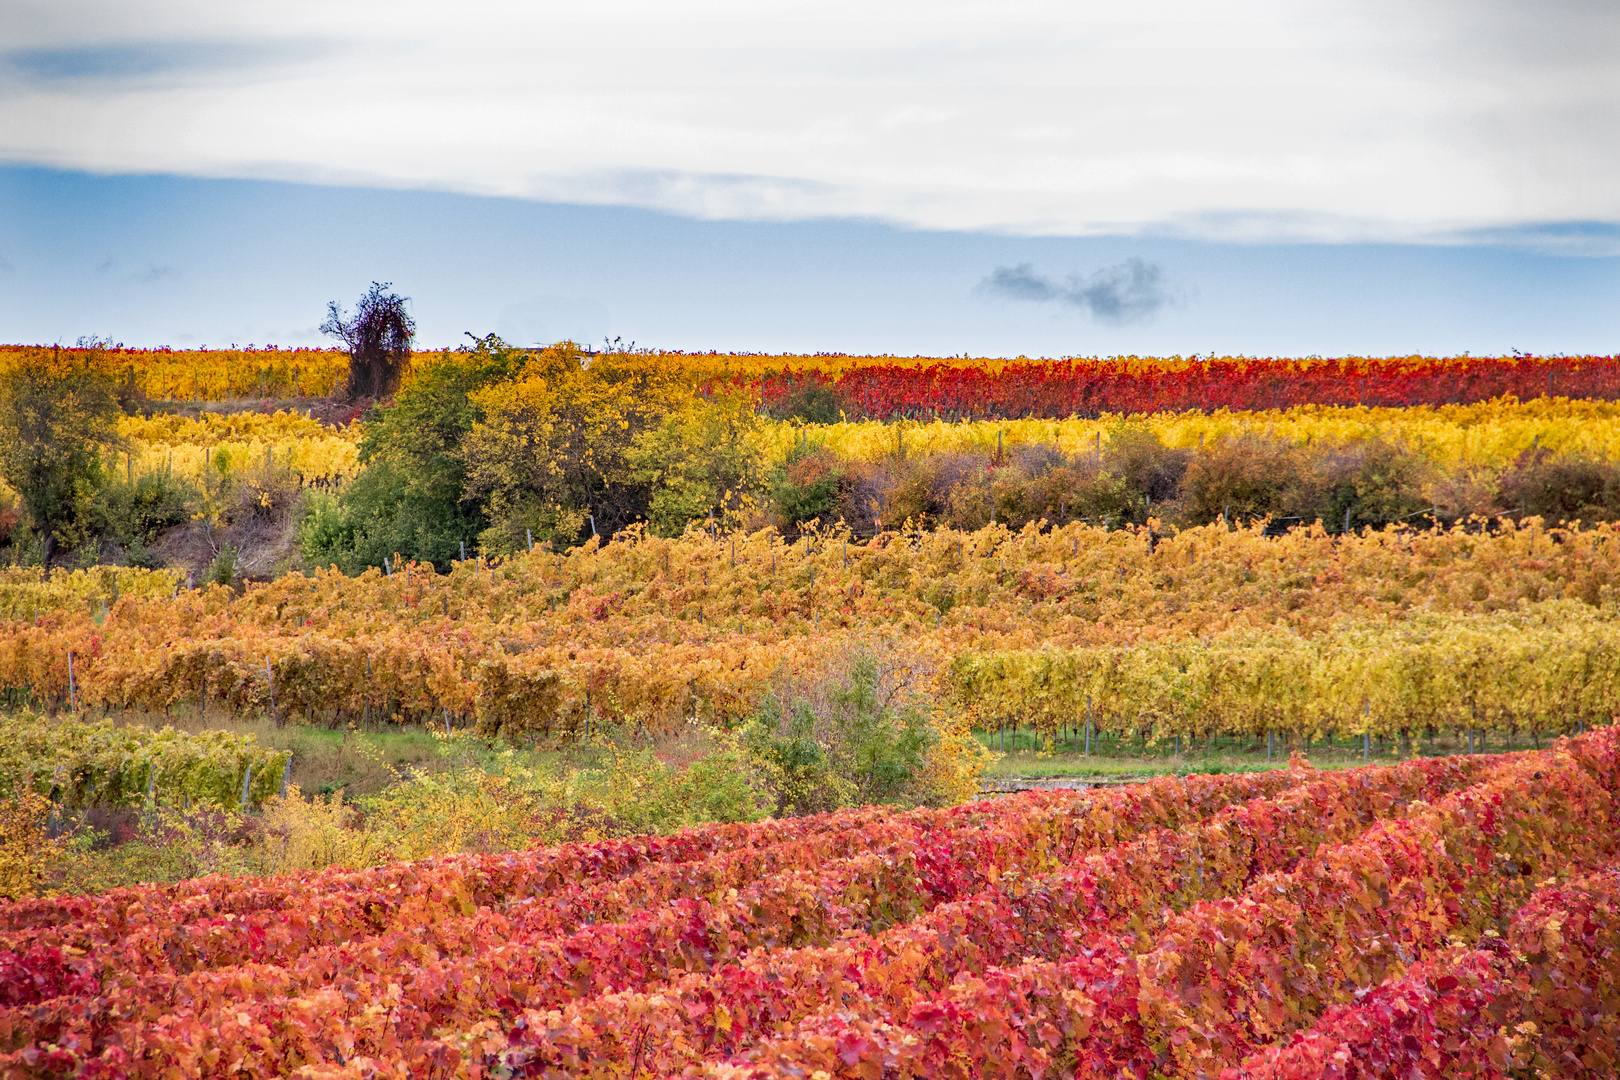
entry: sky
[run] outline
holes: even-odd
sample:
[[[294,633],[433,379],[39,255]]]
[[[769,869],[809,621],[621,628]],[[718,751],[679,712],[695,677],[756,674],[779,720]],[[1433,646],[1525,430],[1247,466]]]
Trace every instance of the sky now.
[[[1610,0],[1188,3],[623,0],[432,3],[286,0],[278,5],[167,0],[0,0],[0,341],[69,343],[88,334],[140,345],[316,344],[328,301],[351,303],[376,279],[409,296],[426,346],[493,331],[518,343],[612,337],[660,348],[996,355],[1614,353],[1620,344],[1620,6]]]

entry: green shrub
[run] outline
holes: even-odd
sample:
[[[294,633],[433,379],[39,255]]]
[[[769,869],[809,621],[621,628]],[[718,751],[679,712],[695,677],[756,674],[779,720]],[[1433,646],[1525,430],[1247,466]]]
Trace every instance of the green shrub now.
[[[865,652],[854,655],[843,672],[834,672],[822,682],[771,695],[743,727],[743,742],[751,754],[765,765],[779,814],[804,814],[869,803],[912,805],[941,801],[926,782],[932,753],[941,737],[921,699],[906,694],[907,679],[896,665],[880,663],[876,656]]]
[[[773,802],[763,771],[736,734],[713,730],[696,733],[693,745],[684,748],[685,761],[676,761],[668,746],[645,744],[623,728],[595,741],[599,759],[570,776],[578,807],[618,833],[667,832],[705,822],[742,822],[758,820],[771,812]]]
[[[251,856],[252,821],[238,814],[216,808],[153,807],[137,815],[132,836],[113,837],[87,820],[67,820],[63,825],[72,831],[59,856],[46,872],[46,890],[59,894],[98,893],[121,887],[150,883],[170,883],[211,874],[249,874],[258,870]]]
[[[1157,434],[1141,422],[1121,421],[1109,434],[1104,446],[1102,469],[1120,478],[1132,496],[1132,503],[1145,507],[1168,504],[1179,496],[1191,456],[1188,451],[1165,446]]]
[[[789,390],[767,411],[777,419],[795,419],[814,424],[833,424],[843,419],[847,401],[837,387],[820,375],[814,373],[798,376],[783,376]]]
[[[220,549],[204,573],[204,583],[233,587],[237,584],[237,573],[238,557],[236,548],[232,545],[227,544]]]
[[[324,492],[310,492],[306,498],[302,519],[298,525],[297,540],[300,552],[310,564],[318,566],[339,565],[342,569],[354,547],[354,529],[336,497]]]
[[[1346,444],[1318,444],[1315,471],[1321,479],[1321,488],[1315,503],[1292,511],[1306,524],[1320,519],[1327,529],[1343,530],[1347,513],[1350,529],[1408,520],[1432,504],[1428,495],[1434,467],[1425,459],[1382,440],[1375,439]]]
[[[159,471],[146,473],[132,480],[115,479],[105,484],[95,495],[94,510],[97,526],[104,539],[114,542],[132,554],[131,565],[137,565],[136,558],[146,558],[146,551],[165,531],[188,521],[201,504],[202,493],[192,484]]]
[[[1278,439],[1249,432],[1233,438],[1221,440],[1194,456],[1187,469],[1181,491],[1181,511],[1183,519],[1193,525],[1209,524],[1225,515],[1230,519],[1298,516],[1304,508],[1313,508],[1323,501],[1323,483],[1305,449]]]
[[[805,446],[794,449],[776,473],[771,484],[771,493],[779,520],[784,531],[795,532],[805,523],[818,519],[830,521],[841,515],[836,513],[847,486],[844,464],[827,449]]]

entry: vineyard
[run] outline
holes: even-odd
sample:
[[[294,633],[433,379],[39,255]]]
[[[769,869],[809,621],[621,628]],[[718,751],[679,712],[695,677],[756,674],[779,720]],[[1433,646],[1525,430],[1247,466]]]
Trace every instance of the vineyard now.
[[[18,902],[0,909],[0,1076],[317,1076],[1079,1077],[1612,1076],[1620,1065],[1620,874],[1616,874],[1620,746],[1607,728],[1535,750],[1318,773],[1305,763],[1253,776],[1167,778],[1121,788],[1012,797],[945,809],[868,809],[653,837],[243,882],[219,877],[90,897]]]
[[[71,506],[17,467],[0,498],[0,826],[0,998],[0,1078],[228,1077],[1047,1078],[1614,1077],[1620,1066],[1620,358],[1014,360],[513,350],[491,336],[463,350],[415,353],[393,401],[346,400],[347,356],[329,350],[0,350],[0,388],[45,415],[67,378],[101,411],[61,412],[57,430],[92,440],[67,453],[45,429],[5,428],[58,463]],[[985,770],[1014,761],[1098,780],[1094,752],[1123,768],[1178,773],[1133,783],[975,799]]]
[[[812,387],[831,394],[838,410],[851,420],[908,418],[1059,418],[1105,414],[1282,409],[1295,405],[1372,406],[1459,405],[1504,397],[1620,400],[1620,359],[1613,357],[1431,357],[1308,359],[1207,358],[1019,359],[646,352],[621,357],[705,386],[726,383],[749,387],[769,409],[789,408]],[[343,388],[349,357],[336,349],[233,348],[213,350],[93,350],[149,399],[165,402],[324,397]],[[0,346],[0,369],[33,353],[73,354],[62,348]],[[445,357],[448,352],[422,352],[415,355],[416,367]]]
[[[1535,740],[1606,722],[1620,710],[1620,528],[1554,529],[1509,524],[1332,535],[1319,527],[1271,537],[1263,525],[1160,532],[1085,525],[852,535],[846,530],[813,531],[791,542],[772,532],[657,539],[638,529],[558,555],[539,549],[504,560],[458,560],[444,573],[405,561],[359,575],[292,575],[244,590],[180,588],[165,571],[0,572],[0,684],[18,704],[165,711],[186,703],[358,726],[430,721],[520,740],[580,738],[594,721],[673,733],[695,723],[728,724],[754,711],[784,680],[874,644],[900,649],[943,713],[983,729],[1012,721],[1051,735],[1085,725],[1143,745],[1214,736],[1303,740],[1331,735],[1413,740],[1439,729]]]
[[[1620,456],[1620,403],[1538,400],[1424,408],[1306,406],[1253,412],[1157,413],[1138,421],[1166,446],[1190,451],[1262,432],[1287,444],[1387,440],[1443,470],[1507,467],[1528,449],[1607,458]],[[262,469],[299,476],[306,483],[340,483],[359,471],[359,426],[333,427],[295,412],[261,413],[205,413],[197,420],[171,415],[121,419],[117,430],[126,447],[111,464],[130,481],[149,474],[177,477],[207,489]],[[899,424],[871,420],[808,425],[798,421],[765,420],[760,441],[770,464],[781,464],[807,444],[847,460],[877,462],[897,456],[964,453],[1005,454],[1046,447],[1069,455],[1100,456],[1117,432],[1121,416],[1105,415],[1093,419],[937,420]]]
[[[757,376],[762,397],[771,405],[788,404],[810,384],[826,388],[849,418],[1060,417],[1195,411],[1284,409],[1294,405],[1405,407],[1479,402],[1509,395],[1523,399],[1545,396],[1613,400],[1620,395],[1620,365],[1611,357],[1551,358],[1366,358],[1314,359],[1186,358],[1150,359],[1133,357],[1105,360],[1017,361],[940,361],[866,358],[801,365]]]
[[[1160,413],[1129,418],[1172,448],[1188,450],[1261,433],[1287,444],[1344,443],[1373,439],[1389,440],[1442,467],[1504,467],[1531,448],[1599,456],[1620,455],[1620,406],[1610,402],[1497,400],[1473,405],[1399,408],[1302,406],[1279,410]],[[812,444],[842,458],[877,461],[896,456],[970,452],[1007,454],[1029,447],[1050,447],[1066,454],[1096,456],[1115,436],[1125,416],[1109,414],[1094,418],[890,422],[864,421],[819,425],[779,422],[767,425],[765,439],[775,459],[787,458],[796,443]]]
[[[118,432],[127,447],[113,467],[123,466],[128,480],[154,473],[180,477],[203,486],[216,485],[247,472],[261,468],[297,474],[308,480],[324,477],[344,477],[356,472],[358,432],[352,428],[334,428],[294,412],[278,411],[273,414],[251,413],[226,414],[206,413],[196,420],[176,416],[126,417],[120,421]]]
[[[843,522],[862,535],[914,527],[974,530],[998,522],[1018,529],[1035,522],[1190,526],[1271,519],[1279,528],[1321,521],[1331,531],[1510,517],[1558,523],[1620,521],[1620,413],[1612,358],[1207,359],[1060,361],[586,352],[572,345],[520,351],[489,337],[461,350],[414,353],[395,399],[344,398],[342,356],[335,352],[0,349],[0,390],[42,403],[80,400],[50,388],[78,379],[102,408],[93,448],[52,460],[47,439],[15,459],[0,494],[0,560],[67,565],[106,563],[183,568],[189,581],[268,577],[322,565],[357,573],[399,553],[422,562],[517,554],[535,540],[562,549],[637,525],[668,538],[695,524],[748,533],[767,526],[794,537],[812,523]],[[78,475],[65,502],[39,477],[26,470],[41,455]],[[190,392],[173,381],[189,366]]]
[[[53,806],[68,810],[91,806],[136,806],[159,800],[176,804],[183,802],[210,803],[225,807],[258,806],[280,789],[288,755],[259,748],[251,739],[218,730],[192,736],[169,729],[152,733],[140,728],[115,728],[109,723],[56,723],[26,713],[5,718],[5,739],[0,744],[0,790],[28,789],[50,797]]]

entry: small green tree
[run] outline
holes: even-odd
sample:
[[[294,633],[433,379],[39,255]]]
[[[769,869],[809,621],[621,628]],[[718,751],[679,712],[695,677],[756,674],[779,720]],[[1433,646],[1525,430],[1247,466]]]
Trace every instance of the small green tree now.
[[[814,519],[830,522],[837,518],[840,505],[853,485],[846,473],[849,465],[820,444],[801,443],[794,446],[771,474],[770,495],[779,525],[786,532],[795,534],[803,524]],[[919,512],[911,516],[921,519],[923,514]]]
[[[421,367],[401,389],[394,404],[367,412],[358,454],[364,469],[336,502],[327,498],[311,499],[299,538],[304,557],[317,565],[335,564],[349,573],[377,565],[393,553],[444,567],[459,554],[462,541],[473,541],[488,524],[481,502],[463,497],[467,474],[462,444],[483,412],[470,396],[480,388],[511,378],[527,356],[491,335]]]
[[[20,352],[0,373],[0,475],[17,492],[42,539],[42,561],[49,566],[61,548],[76,548],[94,537],[94,500],[102,481],[101,454],[116,442],[116,423],[119,413],[119,377],[100,348],[83,349],[37,349]]]

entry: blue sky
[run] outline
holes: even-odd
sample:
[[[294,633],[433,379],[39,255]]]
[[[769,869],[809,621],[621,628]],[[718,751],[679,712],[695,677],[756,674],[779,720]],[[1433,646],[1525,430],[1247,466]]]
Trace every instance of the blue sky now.
[[[411,297],[426,345],[493,330],[520,342],[609,335],[666,348],[1006,355],[1615,352],[1620,314],[1620,9],[1606,3],[1288,2],[871,3],[705,0],[429,4],[293,0],[277,6],[197,4],[175,0],[0,0],[0,341],[67,342],[92,333],[139,345],[314,344],[327,300],[352,303],[374,278]]]

